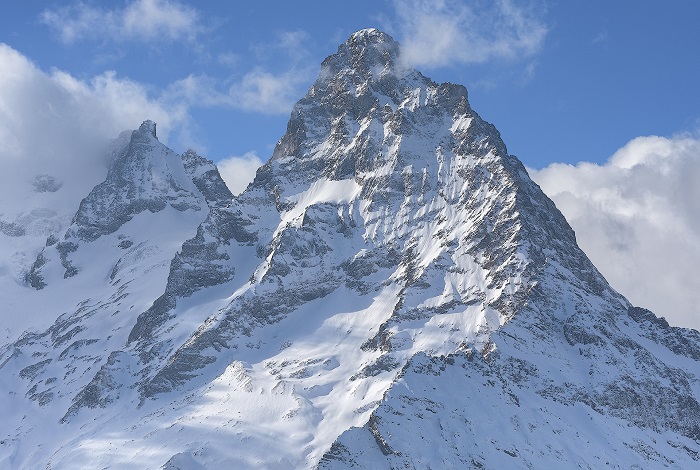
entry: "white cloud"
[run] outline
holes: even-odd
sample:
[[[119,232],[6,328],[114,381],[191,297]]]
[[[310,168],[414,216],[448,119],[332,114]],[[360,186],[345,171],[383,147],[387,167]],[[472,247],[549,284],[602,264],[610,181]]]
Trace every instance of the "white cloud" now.
[[[303,88],[311,82],[312,76],[310,68],[293,68],[277,74],[258,68],[247,73],[230,85],[225,85],[223,80],[218,79],[205,75],[191,75],[175,82],[168,88],[167,94],[170,100],[184,102],[193,107],[225,107],[266,114],[290,114],[293,105],[303,94]]]
[[[601,31],[592,39],[592,43],[595,44],[602,43],[607,41],[609,36],[608,35],[607,31]]]
[[[202,107],[209,107],[227,104],[228,98],[225,94],[218,91],[219,81],[206,75],[196,75],[192,74],[182,79],[178,80],[170,84],[164,95],[172,102],[182,102]]]
[[[672,324],[700,329],[700,202],[700,139],[689,136],[676,136],[672,138],[651,136],[636,138],[615,153],[604,166],[581,162],[575,166],[557,163],[539,171],[530,170],[533,178],[554,201],[575,230],[580,245],[613,286],[630,299],[633,304],[645,307],[666,318]]]
[[[0,174],[0,197],[4,207],[23,208],[21,198],[31,191],[31,179],[38,174],[50,174],[63,183],[63,191],[73,193],[65,202],[76,207],[78,202],[105,173],[105,162],[100,159],[106,143],[124,130],[137,128],[144,119],[152,119],[158,123],[159,136],[163,142],[182,133],[189,119],[186,107],[174,104],[165,104],[151,97],[143,86],[130,80],[118,78],[114,72],[106,72],[87,81],[80,80],[58,69],[46,74],[19,52],[4,44],[0,44],[0,161],[4,169]]]
[[[518,59],[533,55],[541,49],[548,29],[544,24],[541,10],[532,5],[523,6],[521,1],[516,5],[512,0],[498,0],[494,2],[464,2],[457,0],[416,0],[404,1],[394,0],[398,24],[396,25],[402,43],[404,59],[412,65],[435,67],[458,63],[481,63],[494,59]]]
[[[295,102],[305,93],[306,89],[313,80],[317,66],[311,64],[310,55],[303,43],[309,38],[307,33],[300,31],[278,33],[273,42],[251,46],[252,50],[262,59],[274,57],[277,62],[274,72],[260,65],[243,74],[233,75],[225,79],[218,78],[203,74],[192,74],[171,84],[165,94],[174,102],[179,101],[194,107],[222,107],[267,114],[289,114]],[[235,62],[236,56],[230,55],[223,59],[230,58]],[[283,58],[283,64],[279,64],[280,54]]]
[[[42,22],[55,29],[65,43],[69,43],[86,38],[105,37],[116,41],[133,40],[131,39],[169,41],[181,39],[193,40],[202,29],[198,11],[193,8],[172,0],[134,0],[122,9],[102,9],[80,2],[75,3],[69,6],[53,10],[44,10],[41,15]]]
[[[520,83],[524,85],[532,81],[535,76],[536,63],[531,62],[526,65],[522,72],[521,78],[520,79]]]
[[[283,31],[276,33],[273,41],[266,43],[255,44],[251,47],[252,51],[262,58],[268,56],[282,53],[289,60],[296,62],[308,59],[309,53],[305,44],[310,38],[309,34],[301,29],[294,31]]]
[[[317,66],[309,62],[310,56],[305,44],[309,39],[309,35],[303,31],[286,31],[277,34],[275,40],[266,44],[259,44],[253,47],[259,56],[265,56],[271,54],[275,56],[282,55],[287,63],[286,68],[279,72],[271,72],[261,67],[254,68],[229,87],[227,95],[229,105],[240,109],[268,114],[286,114],[290,112],[293,105],[304,93],[306,88],[312,83]]]
[[[257,170],[263,163],[261,159],[257,156],[255,152],[248,152],[242,156],[231,156],[218,162],[217,166],[223,180],[234,195],[240,194],[254,178]]]
[[[282,114],[289,113],[293,105],[301,96],[300,89],[302,85],[309,83],[309,71],[293,68],[280,74],[274,74],[261,69],[254,70],[246,74],[240,82],[235,84],[229,88],[229,95],[234,106],[246,110],[272,114]]]

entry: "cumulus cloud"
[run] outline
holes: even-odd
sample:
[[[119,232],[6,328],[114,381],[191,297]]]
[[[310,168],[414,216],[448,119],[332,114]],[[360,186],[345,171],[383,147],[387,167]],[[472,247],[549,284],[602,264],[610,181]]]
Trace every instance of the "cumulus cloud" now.
[[[116,41],[133,40],[158,40],[169,41],[182,39],[193,40],[202,29],[200,22],[200,16],[197,10],[173,0],[136,0],[119,9],[102,9],[80,2],[64,7],[52,10],[44,10],[41,15],[42,22],[56,30],[64,42],[69,43],[86,38],[105,37]]]
[[[403,47],[403,58],[412,65],[436,67],[458,63],[481,63],[494,59],[513,59],[531,56],[541,49],[547,32],[543,19],[542,9],[531,3],[526,5],[508,0],[465,2],[457,0],[414,0],[404,1],[394,0],[394,6],[397,17],[396,25]]]
[[[636,305],[648,308],[660,316],[666,317],[671,324],[700,329],[700,200],[700,139],[686,135],[669,138],[653,136],[636,138],[615,153],[605,165],[581,163],[575,166],[557,163],[538,171],[531,170],[532,177],[553,200],[575,230],[580,245],[613,286]]]
[[[159,136],[165,142],[189,123],[189,118],[186,107],[173,104],[167,105],[151,97],[142,85],[116,76],[115,72],[107,72],[86,81],[80,80],[58,69],[47,73],[37,67],[23,55],[5,44],[0,44],[0,160],[4,170],[0,173],[0,194],[5,206],[20,209],[24,206],[21,197],[31,192],[32,179],[39,174],[51,175],[63,184],[62,192],[72,192],[77,200],[64,196],[59,199],[75,205],[105,173],[105,161],[100,159],[109,140],[113,139],[123,130],[136,128],[144,119],[152,119],[158,122]]]
[[[240,194],[254,178],[256,171],[263,163],[255,152],[248,152],[241,156],[231,156],[218,162],[217,166],[223,180],[234,195]]]

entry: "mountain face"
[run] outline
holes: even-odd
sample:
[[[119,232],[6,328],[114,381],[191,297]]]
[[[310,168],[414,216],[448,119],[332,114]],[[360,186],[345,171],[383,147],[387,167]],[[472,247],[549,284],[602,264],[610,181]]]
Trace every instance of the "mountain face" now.
[[[614,291],[581,251],[566,220],[507,149],[496,129],[471,109],[464,86],[436,83],[402,64],[399,44],[378,30],[364,30],[354,34],[323,62],[318,79],[293,109],[286,133],[246,191],[234,199],[211,162],[189,151],[180,157],[158,142],[152,121],[121,137],[107,177],[86,196],[62,237],[51,237],[26,276],[35,302],[11,315],[32,315],[36,307],[57,319],[49,328],[26,332],[0,350],[1,407],[0,461],[8,467],[231,468],[442,468],[585,467],[693,467],[700,461],[700,333],[673,327]]]

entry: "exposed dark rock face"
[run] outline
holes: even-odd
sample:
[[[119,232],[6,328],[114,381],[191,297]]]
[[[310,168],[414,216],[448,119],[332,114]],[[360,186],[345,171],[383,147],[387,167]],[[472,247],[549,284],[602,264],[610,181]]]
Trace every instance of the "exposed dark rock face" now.
[[[105,181],[99,184],[82,200],[70,226],[66,231],[61,242],[48,244],[31,268],[27,278],[32,287],[39,289],[46,286],[45,276],[41,272],[48,260],[58,258],[64,270],[63,278],[75,277],[81,269],[71,261],[71,254],[78,250],[81,244],[93,242],[103,236],[115,233],[126,223],[145,211],[157,213],[169,206],[181,212],[202,210],[201,196],[215,205],[223,205],[231,196],[220,177],[213,163],[189,151],[180,158],[156,139],[155,122],[145,121],[138,130],[133,131],[123,145],[117,148]],[[120,247],[125,248],[129,241],[120,243]]]
[[[199,209],[195,195],[181,184],[172,172],[167,160],[178,157],[157,141],[155,134],[155,124],[151,121],[145,121],[140,128],[132,133],[130,143],[114,160],[105,181],[95,187],[87,197],[82,201],[74,219],[73,229],[66,236],[74,236],[80,240],[92,241],[103,235],[113,233],[134,216],[144,211],[159,212],[169,205],[179,210]]]

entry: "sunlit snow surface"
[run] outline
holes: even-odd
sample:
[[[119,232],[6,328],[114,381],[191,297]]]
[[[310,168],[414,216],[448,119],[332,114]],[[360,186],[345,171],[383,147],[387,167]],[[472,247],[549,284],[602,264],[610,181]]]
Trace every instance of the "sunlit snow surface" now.
[[[307,468],[311,467],[416,468],[602,467],[689,467],[700,458],[700,446],[692,430],[700,423],[699,334],[669,327],[648,312],[636,310],[606,282],[577,247],[573,230],[506,149],[496,130],[470,109],[464,87],[435,83],[397,63],[398,44],[375,29],[356,33],[324,62],[319,79],[293,111],[287,133],[246,191],[233,199],[211,163],[193,154],[176,155],[157,142],[152,122],[135,132],[105,180],[85,199],[73,220],[26,270],[34,288],[15,283],[6,305],[20,320],[6,327],[7,344],[0,351],[0,462],[10,468]]]

